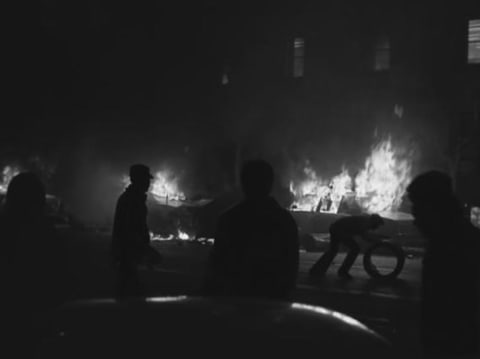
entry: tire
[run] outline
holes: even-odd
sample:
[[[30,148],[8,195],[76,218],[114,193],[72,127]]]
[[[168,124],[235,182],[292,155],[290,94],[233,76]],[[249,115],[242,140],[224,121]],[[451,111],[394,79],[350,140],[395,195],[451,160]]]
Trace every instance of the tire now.
[[[401,272],[403,268],[405,261],[406,256],[402,248],[398,246],[391,243],[385,241],[381,241],[372,245],[373,246],[368,247],[363,257],[363,265],[367,273],[373,278],[378,279],[391,280],[397,278]],[[379,248],[383,248],[394,254],[397,260],[396,265],[393,271],[387,274],[380,273],[372,262],[372,256]]]

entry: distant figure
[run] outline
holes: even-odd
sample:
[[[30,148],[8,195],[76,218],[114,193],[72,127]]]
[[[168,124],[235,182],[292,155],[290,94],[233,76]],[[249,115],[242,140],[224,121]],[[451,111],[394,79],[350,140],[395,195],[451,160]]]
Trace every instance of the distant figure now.
[[[40,317],[66,300],[68,295],[66,278],[67,278],[66,254],[62,243],[57,236],[53,223],[45,215],[46,194],[44,186],[37,176],[32,173],[20,173],[13,178],[8,187],[3,210],[0,216],[0,242],[2,248],[0,252],[1,317],[2,337],[6,332],[12,336],[4,344],[13,348],[10,357],[30,357],[34,348],[35,340],[39,338],[33,334],[34,324]],[[2,344],[2,350],[9,352]]]
[[[206,283],[206,291],[213,294],[256,296],[281,299],[287,298],[294,288],[298,269],[299,247],[297,225],[289,212],[281,207],[270,195],[274,180],[274,173],[272,167],[266,162],[262,160],[254,160],[246,163],[241,170],[241,183],[245,199],[221,215],[218,225],[208,273]]]
[[[156,253],[154,249],[150,247],[150,238],[149,229],[147,223],[147,207],[146,202],[148,189],[153,178],[148,167],[141,164],[131,165],[129,173],[131,183],[125,190],[119,198],[116,206],[113,229],[112,240],[112,251],[113,259],[118,271],[117,286],[116,291],[117,296],[136,296],[144,294],[138,275],[138,268],[140,264],[151,264],[156,254],[156,260],[158,263],[160,255]]]
[[[331,195],[332,195],[333,185],[331,184],[327,187],[329,188],[327,192],[322,196],[318,203],[316,207],[315,212],[319,212],[323,211],[325,212],[329,212],[333,201]]]
[[[314,277],[319,277],[324,275],[338,252],[341,244],[349,248],[348,254],[340,267],[338,271],[338,276],[348,279],[352,278],[349,272],[361,249],[355,240],[356,236],[368,241],[384,237],[370,232],[375,230],[385,223],[378,214],[363,215],[344,217],[337,220],[330,227],[330,244],[328,249],[318,261],[310,269],[309,274]]]
[[[422,339],[426,358],[479,358],[479,312],[480,298],[479,294],[480,276],[480,230],[474,227],[463,215],[462,207],[454,194],[450,177],[442,172],[431,171],[416,177],[406,190],[412,203],[412,212],[415,224],[427,241],[422,270],[422,315],[421,319]]]

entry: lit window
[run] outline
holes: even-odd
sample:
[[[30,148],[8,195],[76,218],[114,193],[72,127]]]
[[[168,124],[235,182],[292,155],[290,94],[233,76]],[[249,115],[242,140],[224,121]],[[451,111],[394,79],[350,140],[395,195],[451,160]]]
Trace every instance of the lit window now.
[[[390,43],[387,38],[383,37],[377,42],[375,47],[374,70],[377,71],[382,71],[390,69]]]
[[[480,63],[480,18],[475,20],[470,20],[469,23],[468,46],[468,63],[472,64],[476,64]]]
[[[305,46],[304,39],[299,37],[298,37],[294,39],[294,47],[293,70],[293,77],[296,78],[303,77],[304,75],[304,58]]]

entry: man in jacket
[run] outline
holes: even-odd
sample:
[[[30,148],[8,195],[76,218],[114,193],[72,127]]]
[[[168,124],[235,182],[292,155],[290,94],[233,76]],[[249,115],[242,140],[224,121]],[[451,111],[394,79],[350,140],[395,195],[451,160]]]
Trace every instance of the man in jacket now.
[[[148,167],[142,164],[131,165],[129,174],[131,183],[120,196],[117,203],[115,213],[112,240],[112,251],[113,259],[118,272],[117,295],[121,296],[126,295],[140,295],[142,291],[138,275],[138,265],[143,262],[151,249],[149,245],[150,239],[149,231],[147,223],[147,207],[146,202],[148,190],[153,177]]]

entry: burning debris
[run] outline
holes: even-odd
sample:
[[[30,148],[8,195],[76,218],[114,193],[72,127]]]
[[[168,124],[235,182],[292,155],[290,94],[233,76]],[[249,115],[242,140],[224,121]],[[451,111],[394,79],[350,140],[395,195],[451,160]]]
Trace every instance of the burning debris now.
[[[169,201],[173,206],[173,203],[185,200],[186,199],[185,195],[179,188],[178,179],[171,171],[165,170],[157,171],[150,190],[150,192],[159,203],[163,203],[169,206]]]
[[[329,180],[325,180],[317,176],[316,172],[312,168],[308,166],[303,171],[308,178],[297,185],[290,181],[290,191],[294,194],[295,200],[291,209],[306,211],[326,212],[331,213],[337,213],[340,202],[347,193],[351,192],[352,182],[351,178],[346,169],[343,169],[342,173]]]
[[[186,200],[186,196],[179,188],[178,179],[174,173],[169,170],[164,169],[156,172],[150,188],[149,192],[153,197],[157,203],[173,207],[178,207],[182,205],[181,202]],[[129,179],[127,175],[122,178],[122,182],[126,187],[129,183]]]
[[[340,174],[329,180],[320,178],[308,163],[304,170],[306,177],[303,181],[290,183],[290,189],[295,198],[292,208],[293,210],[338,213],[343,201],[354,200],[363,211],[371,213],[394,212],[400,207],[405,190],[412,177],[412,154],[402,148],[393,146],[390,136],[373,146],[370,156],[365,161],[364,167],[353,180],[348,171],[345,167]]]
[[[203,244],[213,244],[214,240],[213,238],[199,238],[186,232],[179,228],[176,235],[172,234],[165,235],[157,234],[150,232],[150,237],[152,241],[169,241],[190,242],[197,242]]]

